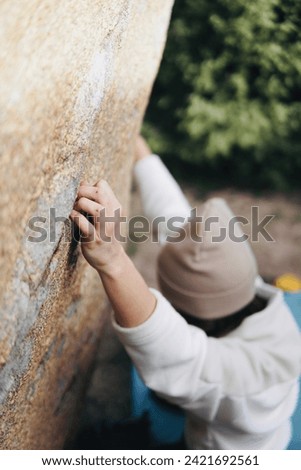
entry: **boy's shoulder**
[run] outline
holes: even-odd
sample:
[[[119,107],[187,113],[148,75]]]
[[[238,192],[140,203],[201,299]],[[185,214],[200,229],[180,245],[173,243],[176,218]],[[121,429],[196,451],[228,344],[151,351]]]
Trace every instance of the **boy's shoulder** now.
[[[300,373],[301,355],[301,336],[297,325],[285,301],[281,290],[264,282],[260,277],[256,281],[256,293],[267,300],[267,305],[263,310],[246,318],[241,325],[226,336],[221,338],[208,338],[208,351],[203,372],[205,379],[214,382],[220,381],[224,393],[232,395],[244,395],[259,394],[279,384],[290,383],[297,378]]]

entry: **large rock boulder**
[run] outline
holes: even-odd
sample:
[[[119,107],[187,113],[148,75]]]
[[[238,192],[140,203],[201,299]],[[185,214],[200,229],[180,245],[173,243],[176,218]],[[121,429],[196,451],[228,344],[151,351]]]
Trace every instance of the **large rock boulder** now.
[[[105,318],[105,298],[98,276],[82,259],[76,243],[72,241],[69,217],[80,180],[85,179],[94,182],[103,177],[110,182],[125,207],[128,200],[134,140],[140,126],[149,95],[161,58],[173,0],[122,0],[115,2],[108,0],[2,0],[0,6],[0,85],[0,152],[1,156],[0,293],[0,449],[61,449],[74,426]]]

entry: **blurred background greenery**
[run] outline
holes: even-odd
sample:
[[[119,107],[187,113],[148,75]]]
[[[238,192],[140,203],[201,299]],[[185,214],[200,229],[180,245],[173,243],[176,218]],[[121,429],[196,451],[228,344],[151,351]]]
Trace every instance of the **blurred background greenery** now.
[[[196,183],[200,180],[240,187],[285,190],[300,186],[301,159],[301,0],[295,0],[203,0],[176,0],[173,12],[166,49],[147,112],[143,132],[155,152],[160,154],[173,173],[179,178]]]

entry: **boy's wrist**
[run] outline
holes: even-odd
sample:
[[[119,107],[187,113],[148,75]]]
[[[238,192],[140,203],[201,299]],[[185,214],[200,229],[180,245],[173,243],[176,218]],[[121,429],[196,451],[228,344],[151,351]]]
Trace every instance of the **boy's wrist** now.
[[[122,274],[122,273],[126,271],[126,265],[128,257],[124,249],[120,244],[115,252],[110,258],[110,262],[101,266],[96,268],[97,271],[101,278],[106,277],[113,278],[119,278]]]

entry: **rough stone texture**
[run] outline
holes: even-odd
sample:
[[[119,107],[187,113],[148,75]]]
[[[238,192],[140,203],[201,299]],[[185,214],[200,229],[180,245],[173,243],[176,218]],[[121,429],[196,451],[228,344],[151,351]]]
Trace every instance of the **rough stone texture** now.
[[[151,87],[160,62],[173,0],[122,0],[115,2],[107,0],[2,0],[0,6],[0,85],[0,153],[1,157],[0,292],[0,449],[57,449],[62,447],[74,428],[86,382],[105,319],[104,306],[105,298],[97,276],[82,259],[75,243],[71,243],[70,223],[50,223],[50,208],[55,208],[55,216],[68,218],[79,182],[83,178],[93,182],[103,177],[109,180],[124,205],[128,199],[134,138],[139,129]],[[42,235],[29,226],[29,220],[35,216],[41,217],[39,225],[47,231],[47,239],[39,243],[28,240]]]

